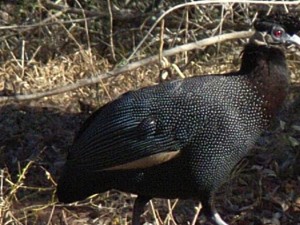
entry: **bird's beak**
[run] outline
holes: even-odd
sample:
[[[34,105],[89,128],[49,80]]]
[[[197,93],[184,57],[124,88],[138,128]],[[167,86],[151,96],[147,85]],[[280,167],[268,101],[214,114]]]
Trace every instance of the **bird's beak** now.
[[[296,45],[300,46],[300,37],[298,35],[294,34],[294,35],[288,37],[287,42],[288,43],[292,44],[296,44]]]

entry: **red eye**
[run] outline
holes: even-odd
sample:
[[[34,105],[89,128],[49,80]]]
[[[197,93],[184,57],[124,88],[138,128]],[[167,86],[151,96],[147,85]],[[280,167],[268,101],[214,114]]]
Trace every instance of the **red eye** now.
[[[274,30],[273,33],[274,36],[278,38],[280,38],[282,36],[283,32],[282,30]]]

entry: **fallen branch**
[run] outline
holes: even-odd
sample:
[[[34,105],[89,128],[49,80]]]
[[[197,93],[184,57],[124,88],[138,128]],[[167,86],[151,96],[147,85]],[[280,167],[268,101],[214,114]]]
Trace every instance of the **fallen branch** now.
[[[138,68],[142,66],[148,65],[159,61],[159,56],[157,55],[143,59],[139,61],[128,64],[119,68],[113,69],[112,71],[104,73],[97,73],[92,77],[79,80],[75,83],[55,88],[46,92],[36,93],[25,95],[4,96],[0,97],[0,103],[11,101],[20,101],[31,100],[49,96],[55,95],[69,91],[72,91],[79,88],[90,85],[98,83],[103,79],[119,75],[120,74],[131,71]],[[241,32],[237,32],[228,34],[224,34],[217,36],[212,37],[195,42],[178,46],[174,48],[167,50],[163,51],[162,54],[165,57],[171,56],[177,54],[181,52],[188,51],[199,48],[202,48],[206,46],[222,42],[235,39],[248,38],[253,35],[253,31],[243,31]]]

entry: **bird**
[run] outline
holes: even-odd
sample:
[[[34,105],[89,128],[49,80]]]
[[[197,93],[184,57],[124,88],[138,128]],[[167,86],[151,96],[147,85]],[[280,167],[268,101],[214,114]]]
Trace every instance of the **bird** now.
[[[193,199],[202,203],[201,213],[211,222],[218,225],[227,225],[215,207],[215,193],[229,178],[232,170],[247,154],[256,141],[280,111],[288,94],[289,84],[289,72],[286,61],[283,46],[292,45],[300,46],[300,38],[296,34],[300,29],[299,15],[274,13],[269,15],[262,15],[254,21],[255,34],[249,39],[242,52],[240,70],[228,73],[196,76],[164,82],[159,84],[130,91],[96,110],[83,124],[69,149],[67,158],[58,182],[56,193],[59,201],[66,203],[82,200],[93,194],[100,193],[113,189],[136,194],[133,210],[132,225],[139,225],[141,215],[147,202],[153,198],[178,199]]]

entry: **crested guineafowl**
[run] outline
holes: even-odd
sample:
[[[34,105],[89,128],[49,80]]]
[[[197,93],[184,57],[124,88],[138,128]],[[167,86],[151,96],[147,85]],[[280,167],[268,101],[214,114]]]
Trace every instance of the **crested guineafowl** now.
[[[202,203],[203,213],[210,220],[219,225],[226,225],[216,210],[214,202],[214,193],[229,176],[232,169],[245,155],[276,114],[280,109],[287,95],[289,82],[289,73],[281,45],[295,44],[300,46],[300,39],[295,33],[300,30],[300,22],[297,16],[282,14],[275,14],[259,18],[254,24],[255,33],[243,50],[241,67],[239,71],[221,75],[210,75],[194,77],[172,81],[126,93],[114,101],[107,104],[95,112],[83,125],[69,150],[67,159],[57,187],[57,193],[59,201],[67,203],[83,199],[93,194],[104,192],[110,189],[116,189],[137,194],[133,211],[133,225],[139,225],[140,216],[146,203],[153,197],[164,198],[196,199]]]

